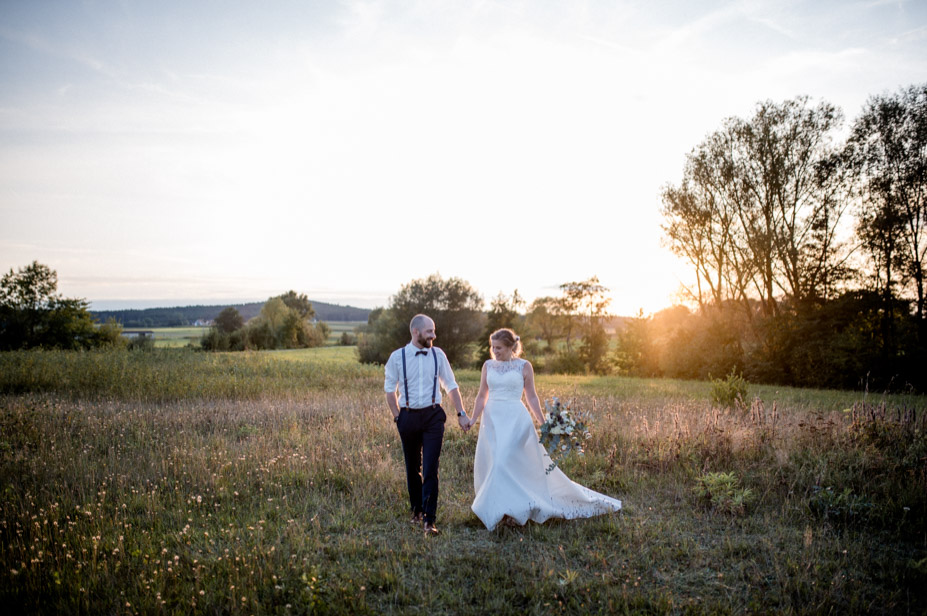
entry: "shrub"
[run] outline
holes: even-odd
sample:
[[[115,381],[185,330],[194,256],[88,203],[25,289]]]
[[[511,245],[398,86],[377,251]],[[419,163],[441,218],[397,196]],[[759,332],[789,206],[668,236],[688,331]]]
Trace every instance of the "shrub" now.
[[[813,514],[824,519],[834,520],[846,523],[866,518],[873,506],[873,505],[861,496],[854,494],[849,487],[839,492],[830,487],[823,488],[819,486],[814,486],[812,495],[808,502],[808,508]]]
[[[273,349],[276,345],[276,337],[275,332],[270,322],[258,318],[250,322],[245,329],[248,348],[257,349]]]
[[[747,382],[738,374],[733,369],[726,379],[713,379],[710,395],[710,399],[713,404],[720,407],[729,408],[737,407],[745,410],[747,406],[745,402],[748,393]]]
[[[96,331],[97,345],[102,348],[123,348],[127,346],[127,342],[126,338],[122,336],[122,327],[115,319],[111,318],[99,326]]]
[[[209,351],[225,351],[229,350],[229,335],[221,332],[216,328],[214,327],[208,330],[203,336],[200,344],[203,349]]]
[[[154,337],[144,334],[132,338],[128,343],[126,347],[130,350],[136,350],[149,351],[154,349],[155,347]]]
[[[743,515],[746,511],[747,506],[754,500],[754,493],[749,488],[741,488],[739,480],[733,472],[709,472],[696,479],[695,494],[705,505],[709,506],[714,510],[734,515]]]
[[[566,351],[558,353],[556,357],[547,362],[546,371],[550,373],[563,374],[586,374],[586,366],[583,360],[577,353]]]

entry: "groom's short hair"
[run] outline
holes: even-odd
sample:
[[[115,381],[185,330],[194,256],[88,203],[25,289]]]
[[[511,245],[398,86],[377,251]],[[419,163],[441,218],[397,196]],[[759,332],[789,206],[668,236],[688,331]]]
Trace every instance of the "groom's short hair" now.
[[[417,329],[421,331],[428,322],[433,320],[425,314],[416,314],[412,319],[410,323],[410,334],[413,330]]]

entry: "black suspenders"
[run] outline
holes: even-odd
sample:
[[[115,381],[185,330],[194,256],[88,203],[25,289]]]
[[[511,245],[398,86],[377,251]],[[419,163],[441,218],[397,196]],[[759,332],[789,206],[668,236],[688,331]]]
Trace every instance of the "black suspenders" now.
[[[408,381],[406,371],[406,361],[405,346],[401,349],[405,398],[406,408],[409,408],[409,400]],[[437,389],[438,371],[437,356],[436,349],[432,347],[431,352],[433,356],[434,364],[434,373],[432,399],[432,407],[436,406],[435,405]]]

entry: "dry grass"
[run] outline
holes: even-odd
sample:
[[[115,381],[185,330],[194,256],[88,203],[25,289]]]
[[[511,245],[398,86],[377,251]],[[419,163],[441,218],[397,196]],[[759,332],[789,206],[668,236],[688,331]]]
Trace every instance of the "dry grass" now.
[[[303,355],[260,354],[216,360],[181,352],[115,360],[88,354],[54,356],[63,376],[90,370],[78,383],[104,383],[86,391],[43,376],[45,385],[0,396],[0,567],[0,601],[25,613],[582,613],[649,612],[923,613],[927,607],[922,591],[927,575],[927,453],[922,398],[888,399],[884,409],[850,394],[757,390],[763,400],[744,412],[711,409],[705,384],[623,379],[540,377],[541,396],[575,397],[574,406],[595,409],[587,457],[563,464],[567,473],[582,484],[623,499],[626,509],[618,515],[487,532],[470,511],[475,435],[448,428],[442,460],[441,537],[428,541],[407,523],[400,445],[382,401],[379,370],[352,366],[320,351]],[[732,472],[757,496],[746,508],[715,509],[696,498],[693,487],[708,472]],[[151,393],[180,366],[193,376],[187,380],[160,396]],[[476,373],[459,374],[467,401],[476,393]],[[113,366],[125,366],[134,388],[118,388]],[[5,364],[50,361],[46,355],[0,357]],[[902,404],[922,409],[917,416],[895,412]],[[269,385],[265,391],[246,385],[251,378]]]

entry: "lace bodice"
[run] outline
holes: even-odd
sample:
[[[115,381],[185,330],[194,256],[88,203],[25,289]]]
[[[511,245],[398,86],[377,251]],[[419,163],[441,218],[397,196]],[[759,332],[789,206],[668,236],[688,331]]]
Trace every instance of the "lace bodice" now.
[[[487,365],[487,383],[489,387],[489,400],[520,400],[524,387],[524,380],[523,371],[526,360],[516,358],[508,361],[488,360]]]

